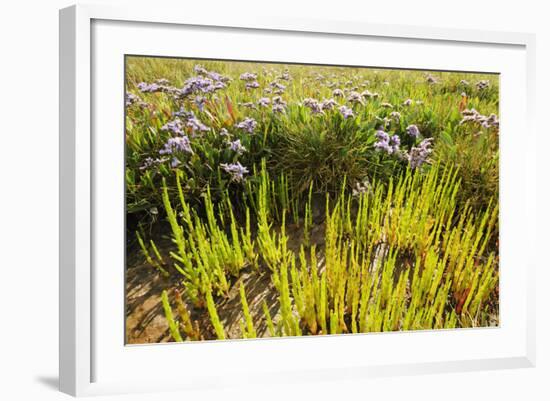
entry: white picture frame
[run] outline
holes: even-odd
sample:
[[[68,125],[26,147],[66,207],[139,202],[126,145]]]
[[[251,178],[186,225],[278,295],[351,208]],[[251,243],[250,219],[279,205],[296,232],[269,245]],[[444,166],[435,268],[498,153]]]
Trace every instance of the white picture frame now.
[[[228,21],[222,16],[185,15],[185,9],[129,8],[89,5],[79,5],[60,10],[60,390],[75,396],[116,393],[196,389],[266,382],[276,377],[279,383],[301,380],[356,379],[379,376],[525,367],[535,365],[534,271],[536,262],[528,242],[519,238],[522,229],[535,226],[535,147],[518,148],[518,139],[506,134],[522,128],[523,140],[533,140],[534,86],[534,34],[474,31],[336,21],[298,20],[272,17]],[[122,110],[122,85],[110,92],[105,82],[122,78],[111,62],[136,49],[144,54],[184,56],[186,50],[158,40],[170,32],[179,35],[192,34],[211,43],[207,36],[222,32],[228,35],[240,35],[243,41],[253,43],[253,35],[261,35],[274,43],[292,40],[313,44],[309,53],[295,56],[272,47],[280,55],[253,57],[254,45],[243,45],[239,58],[282,61],[330,61],[331,53],[317,59],[316,46],[325,41],[328,49],[340,49],[350,65],[371,65],[351,55],[348,46],[397,46],[400,41],[406,41],[404,49],[435,45],[442,55],[465,53],[461,65],[455,64],[456,69],[474,71],[485,62],[482,71],[503,73],[506,77],[502,92],[502,195],[504,224],[501,243],[508,246],[501,259],[510,268],[502,278],[506,298],[502,302],[503,322],[500,328],[481,330],[472,329],[441,332],[414,332],[377,335],[325,336],[321,339],[293,339],[217,342],[204,344],[161,345],[126,347],[120,332],[120,295],[109,291],[118,285],[120,276],[107,277],[97,269],[109,254],[118,261],[117,250],[100,250],[106,222],[120,221],[121,216],[108,215],[124,209],[103,210],[106,196],[119,206],[125,202],[109,187],[97,159],[120,162],[120,144],[94,136],[94,130],[111,125],[114,133],[124,123],[118,119]],[[179,376],[185,378],[178,381],[172,377],[145,373],[140,377],[130,368],[141,361],[148,367],[183,353],[196,368]],[[420,358],[415,353],[397,357],[370,352],[367,359],[359,352],[341,352],[385,347],[396,343],[398,350],[425,345],[433,348],[431,357]],[[452,59],[410,62],[388,57],[377,66],[447,69]],[[238,356],[244,361],[234,367],[246,373],[246,379],[237,382],[231,372],[206,368],[216,355],[229,359]],[[259,364],[250,372],[245,364],[254,360],[261,361],[262,355],[273,359],[273,367]],[[454,342],[459,345],[454,354],[442,355],[438,349]],[[120,103],[120,109],[107,117],[97,100],[111,107]],[[329,362],[324,365],[315,359],[321,346]],[[232,55],[212,45],[212,52],[228,59]],[[512,169],[510,165],[512,149],[520,162]],[[105,300],[113,305],[113,316],[107,316]],[[468,60],[470,50],[486,60]],[[482,344],[470,352],[465,352],[465,344]],[[110,324],[117,326],[111,334],[100,329]],[[145,30],[140,46],[131,45]],[[93,297],[96,291],[102,291],[102,300]],[[124,270],[123,264],[115,263],[114,269]],[[513,109],[518,111],[513,117],[505,112]],[[529,255],[520,261],[520,253]],[[293,368],[285,369],[285,360]],[[337,39],[338,45],[328,44]]]

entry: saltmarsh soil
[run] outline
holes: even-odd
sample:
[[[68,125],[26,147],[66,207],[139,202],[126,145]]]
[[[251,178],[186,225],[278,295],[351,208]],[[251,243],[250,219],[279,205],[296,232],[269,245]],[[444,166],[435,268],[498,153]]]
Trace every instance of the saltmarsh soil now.
[[[127,206],[126,341],[133,344],[173,341],[226,339],[498,326],[498,76],[478,74],[151,58],[126,57],[126,202]]]

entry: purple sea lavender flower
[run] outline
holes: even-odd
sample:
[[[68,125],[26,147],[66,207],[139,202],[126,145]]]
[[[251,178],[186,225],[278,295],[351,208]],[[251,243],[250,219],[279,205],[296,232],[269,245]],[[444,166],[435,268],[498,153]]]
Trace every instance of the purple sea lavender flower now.
[[[231,180],[239,182],[243,180],[244,178],[244,174],[248,173],[248,169],[240,164],[240,162],[236,162],[238,163],[225,164],[227,163],[221,163],[220,166],[222,169],[231,175]]]
[[[154,159],[150,157],[147,157],[144,161],[144,163],[138,168],[141,170],[145,170],[163,163],[169,159],[165,158],[156,158]]]
[[[490,114],[489,118],[488,116],[485,122],[486,126],[486,127],[490,127],[490,126],[498,128],[499,126],[499,121],[498,117],[494,114]]]
[[[287,104],[281,96],[274,96],[272,100],[273,104],[277,104],[279,105],[286,106]]]
[[[240,80],[247,81],[254,81],[257,79],[257,75],[258,74],[254,73],[245,72],[240,75]]]
[[[401,143],[400,144],[400,139],[398,135],[393,135],[390,139],[390,143],[389,143],[392,148],[393,152],[395,153],[399,151],[399,147]]]
[[[273,112],[276,113],[284,113],[285,111],[285,106],[282,104],[273,104],[272,109]]]
[[[270,83],[270,85],[271,87],[276,89],[280,91],[284,91],[286,88],[286,86],[279,83],[275,81],[274,81]]]
[[[283,80],[288,81],[291,79],[290,75],[288,71],[285,71],[285,72],[280,75],[282,76],[279,76],[279,79]]]
[[[406,99],[403,103],[404,106],[411,106],[413,102],[413,100],[409,98],[410,99]]]
[[[490,82],[487,80],[482,80],[476,83],[476,87],[478,90],[482,90],[486,89],[490,86]]]
[[[161,130],[166,131],[168,131],[178,135],[182,135],[183,133],[183,125],[180,119],[176,118],[175,120],[171,121],[168,122],[161,127]]]
[[[352,109],[347,107],[347,106],[342,105],[344,106],[339,107],[339,110],[342,115],[345,118],[343,119],[347,119],[351,117],[354,117],[354,114]]]
[[[376,150],[383,151],[389,154],[393,153],[393,149],[389,142],[383,141],[379,141],[375,143],[374,146]]]
[[[323,114],[322,109],[320,104],[317,99],[309,98],[305,98],[303,101],[303,105],[307,107],[311,110],[313,114]]]
[[[476,110],[472,108],[473,109],[467,109],[462,112],[463,118],[459,123],[462,124],[469,122],[477,123],[478,124],[485,128],[493,127],[498,128],[499,124],[498,117],[494,114],[492,114],[488,117],[481,114]]]
[[[321,109],[324,110],[330,110],[334,108],[337,104],[337,102],[332,98],[328,99],[324,99],[321,104]]]
[[[375,135],[379,142],[385,142],[389,143],[390,138],[388,134],[384,131],[383,130],[380,130],[376,131]]]
[[[333,96],[336,97],[344,97],[344,92],[340,89],[334,89],[332,93]]]
[[[216,72],[209,71],[207,74],[208,77],[214,81],[221,83],[224,83],[229,81],[229,78]]]
[[[252,89],[259,88],[260,85],[259,84],[257,81],[249,81],[251,82],[247,82],[245,86],[246,89]]]
[[[252,118],[246,118],[246,119],[236,125],[236,127],[242,129],[247,132],[249,133],[253,133],[257,125],[257,122]]]
[[[229,138],[230,136],[230,135],[226,128],[222,128],[219,133],[220,136]]]
[[[179,111],[174,112],[171,114],[175,117],[179,117],[186,121],[192,118],[195,118],[195,115],[193,111],[186,111],[182,106]]]
[[[263,97],[258,100],[258,105],[262,107],[268,107],[271,102],[270,98],[266,97]]]
[[[381,107],[386,108],[391,108],[395,107],[390,103],[386,102],[384,102],[380,104]]]
[[[415,138],[418,138],[420,134],[420,132],[417,126],[413,124],[407,126],[406,129],[407,134]]]
[[[133,93],[127,92],[126,95],[125,100],[125,104],[127,107],[135,103],[140,102],[141,102],[141,98]]]
[[[144,82],[140,82],[137,86],[140,91],[144,93],[151,93],[160,91],[162,88],[162,87],[155,83],[148,84]]]
[[[275,113],[284,113],[287,105],[286,101],[283,100],[281,96],[274,96],[272,100],[273,105],[271,110]]]
[[[324,99],[321,104],[321,108],[324,110],[331,110],[339,104],[332,98],[328,98],[330,99]]]
[[[401,114],[399,112],[395,111],[390,113],[390,118],[394,120],[395,122],[399,122],[401,118]]]
[[[234,151],[239,155],[244,154],[242,153],[246,152],[246,148],[242,145],[240,140],[238,139],[234,140],[236,141],[230,141],[228,144],[231,150]]]
[[[426,162],[429,155],[432,151],[431,146],[433,138],[427,138],[422,141],[418,147],[412,147],[410,151],[407,156],[407,159],[411,168],[415,169],[419,167]]]
[[[181,137],[169,138],[167,142],[165,143],[164,148],[159,151],[159,154],[171,154],[175,151],[182,152],[193,154],[193,150],[192,150],[189,138],[186,135]]]
[[[210,93],[214,91],[219,88],[215,85],[213,80],[209,78],[205,78],[201,76],[197,76],[189,78],[184,82],[184,86],[180,92],[181,96],[186,97],[198,93]]]
[[[390,138],[389,134],[382,130],[378,130],[375,135],[378,141],[374,143],[375,150],[383,151],[389,154],[397,153],[399,150],[400,142],[400,138],[396,135],[394,135]]]
[[[186,125],[188,127],[190,127],[194,134],[197,131],[205,132],[210,130],[210,128],[202,123],[198,118],[194,117],[189,119],[188,118]]]
[[[363,104],[362,98],[361,94],[355,91],[351,91],[348,95],[347,100],[348,102],[355,103]]]

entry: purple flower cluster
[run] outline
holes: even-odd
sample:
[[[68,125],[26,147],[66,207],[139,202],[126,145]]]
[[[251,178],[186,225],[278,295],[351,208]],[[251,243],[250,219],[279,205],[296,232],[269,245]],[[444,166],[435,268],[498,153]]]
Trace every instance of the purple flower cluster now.
[[[147,157],[139,168],[141,170],[145,170],[163,163],[168,160],[170,159],[166,158],[156,158],[154,159],[150,157]]]
[[[235,151],[238,155],[242,155],[245,151],[246,153],[246,148],[242,145],[240,140],[238,139],[234,140],[236,141],[230,141],[228,142],[229,148],[233,151]]]
[[[303,105],[311,109],[312,113],[315,114],[323,114],[322,108],[320,103],[316,99],[310,98],[305,98],[303,101]]]
[[[252,118],[246,118],[246,119],[236,125],[236,127],[245,131],[249,133],[253,133],[257,125],[257,122]]]
[[[328,99],[324,99],[321,103],[321,109],[324,110],[332,110],[336,105],[337,107],[337,102],[332,98]]]
[[[272,110],[275,113],[284,113],[287,105],[286,101],[283,100],[281,96],[280,96],[273,97],[272,102],[273,103]]]
[[[427,138],[420,143],[418,147],[412,147],[410,151],[407,155],[407,157],[409,164],[412,169],[416,169],[426,162],[429,155],[432,151],[431,147],[433,138]]]
[[[410,99],[406,99],[403,103],[403,106],[411,106],[413,102],[413,100],[409,98]]]
[[[188,111],[181,107],[179,111],[174,112],[171,114],[175,117],[180,117],[186,121],[192,118],[195,118],[195,115],[193,111]]]
[[[412,124],[408,126],[407,125],[406,130],[407,134],[411,136],[411,137],[418,138],[420,134],[420,132],[417,126],[413,124]]]
[[[266,97],[263,97],[258,100],[258,105],[262,107],[267,107],[269,106],[271,102],[270,98]]]
[[[186,97],[191,95],[200,93],[207,94],[226,87],[225,83],[222,81],[215,81],[210,78],[206,78],[201,75],[189,78],[184,82],[184,86],[179,92],[179,97]]]
[[[137,87],[141,92],[146,93],[151,93],[158,92],[162,90],[161,85],[154,83],[149,84],[145,82],[141,82],[137,84]]]
[[[169,81],[165,78],[161,78],[156,80],[155,82],[149,84],[145,82],[138,83],[137,88],[143,93],[152,93],[161,92],[178,96],[181,94],[181,90],[173,86],[168,85]]]
[[[224,163],[220,164],[220,166],[223,170],[231,175],[231,180],[239,182],[243,180],[244,178],[244,174],[248,173],[248,169],[240,164],[238,161],[237,163],[233,163],[229,164]]]
[[[202,123],[198,118],[189,118],[187,122],[187,127],[190,127],[193,133],[195,133],[198,131],[205,132],[210,130],[210,128]]]
[[[193,152],[189,138],[186,135],[181,137],[169,138],[167,142],[165,143],[164,148],[159,151],[159,154],[163,155],[164,154],[172,154],[174,151],[179,152],[184,152],[188,153],[193,154]]]
[[[486,89],[490,86],[490,82],[487,80],[481,80],[476,83],[476,87],[478,90],[482,90]]]
[[[493,127],[495,128],[499,128],[499,122],[498,117],[494,114],[490,114],[489,116],[485,116],[481,114],[475,109],[467,109],[462,112],[463,118],[460,122],[460,124],[468,123],[469,122],[476,123],[480,125],[485,128],[489,128]]]
[[[344,97],[344,92],[340,89],[335,89],[334,91],[333,89],[332,95],[335,97]]]
[[[287,71],[283,72],[279,77],[279,79],[287,81],[290,81],[291,78],[289,72]]]
[[[391,154],[395,153],[399,151],[400,141],[400,136],[394,135],[390,138],[389,134],[382,130],[378,130],[375,135],[378,141],[374,145],[375,149],[386,152],[387,154]]]
[[[347,100],[348,102],[353,103],[363,104],[363,102],[361,94],[357,92],[353,91],[351,91],[348,95]]]
[[[240,75],[240,80],[247,81],[256,81],[257,79],[257,75],[258,74],[254,73],[245,72]]]
[[[270,85],[273,89],[273,93],[278,94],[282,94],[286,88],[286,86],[275,81],[274,81],[270,83]]]
[[[166,124],[161,127],[161,130],[166,131],[168,131],[178,135],[183,135],[183,125],[182,121],[178,118],[177,118],[172,121],[167,122]]]
[[[257,81],[249,81],[251,82],[247,82],[245,86],[246,89],[254,89],[259,88],[260,85],[259,84]]]
[[[396,122],[399,122],[401,118],[401,114],[399,112],[395,111],[394,111],[390,113],[390,118]]]
[[[179,135],[183,135],[183,130],[184,126],[190,128],[193,134],[195,134],[198,132],[205,132],[210,130],[210,128],[201,122],[195,115],[192,111],[186,111],[183,107],[178,111],[173,113],[173,116],[176,117],[174,120],[167,123],[160,129],[172,132]]]
[[[141,102],[141,98],[133,93],[127,92],[125,98],[125,103],[126,107],[130,106],[135,103]]]
[[[342,106],[340,106],[339,109],[340,112],[344,118],[345,119],[347,119],[351,117],[354,117],[354,114],[352,109],[344,105]]]

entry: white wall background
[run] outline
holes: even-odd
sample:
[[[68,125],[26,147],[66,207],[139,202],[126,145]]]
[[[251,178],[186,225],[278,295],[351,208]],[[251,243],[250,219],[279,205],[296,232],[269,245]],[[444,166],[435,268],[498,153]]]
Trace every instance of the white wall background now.
[[[0,398],[6,400],[53,400],[69,398],[57,392],[58,280],[58,250],[58,9],[72,4],[72,0],[4,0],[0,6],[0,336]],[[547,151],[550,144],[547,117],[550,106],[550,31],[545,1],[535,0],[516,2],[465,0],[449,2],[433,0],[340,0],[336,1],[306,0],[249,1],[237,0],[167,1],[94,0],[98,3],[125,4],[145,3],[155,7],[188,1],[189,12],[258,15],[270,14],[308,18],[348,20],[363,20],[368,22],[530,32],[537,34],[537,143],[525,144],[538,148],[539,205],[540,225],[532,240],[537,241],[540,254],[537,270],[537,315],[538,365],[532,369],[376,379],[360,382],[331,382],[282,388],[275,382],[272,388],[252,388],[246,394],[235,390],[192,395],[194,399],[243,400],[253,399],[302,400],[356,399],[459,400],[509,399],[550,400],[549,299],[550,270],[543,251],[548,248],[550,235],[546,228],[550,226]],[[190,399],[189,395],[152,395],[109,397],[104,399],[157,400],[171,398]]]

